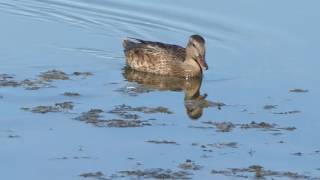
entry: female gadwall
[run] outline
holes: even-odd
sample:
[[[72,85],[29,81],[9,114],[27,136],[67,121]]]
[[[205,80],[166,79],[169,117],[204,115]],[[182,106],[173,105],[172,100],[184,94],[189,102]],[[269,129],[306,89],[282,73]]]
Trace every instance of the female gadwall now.
[[[186,78],[193,77],[197,77],[202,76],[203,69],[207,70],[208,68],[205,59],[205,40],[199,35],[191,35],[186,48],[181,47],[181,46],[149,41],[133,38],[125,39],[123,42],[124,51],[126,58],[127,65],[133,69],[139,71],[146,72],[163,75],[182,77]]]

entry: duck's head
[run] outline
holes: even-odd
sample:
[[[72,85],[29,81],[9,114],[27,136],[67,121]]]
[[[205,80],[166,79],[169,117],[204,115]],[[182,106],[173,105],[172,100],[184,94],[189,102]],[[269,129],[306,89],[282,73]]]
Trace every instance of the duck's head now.
[[[199,35],[192,35],[191,37],[190,35],[189,41],[187,45],[186,50],[187,57],[188,57],[196,61],[200,66],[202,70],[207,70],[208,68],[208,66],[205,60],[205,42],[204,38]]]

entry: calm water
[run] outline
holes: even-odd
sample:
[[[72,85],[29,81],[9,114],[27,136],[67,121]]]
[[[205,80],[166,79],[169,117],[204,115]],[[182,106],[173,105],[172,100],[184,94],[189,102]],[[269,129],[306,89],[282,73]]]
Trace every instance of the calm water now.
[[[28,90],[20,86],[16,87],[0,86],[0,179],[84,179],[80,174],[101,171],[105,176],[92,177],[98,179],[114,177],[128,179],[137,176],[120,176],[119,171],[144,170],[152,168],[158,168],[190,172],[188,177],[196,179],[241,179],[240,175],[248,175],[252,179],[255,173],[211,173],[212,170],[221,171],[230,168],[246,168],[252,165],[261,165],[266,170],[277,171],[279,176],[267,176],[266,179],[291,179],[279,174],[288,171],[304,175],[304,179],[320,178],[320,156],[318,98],[320,94],[319,77],[320,58],[319,49],[320,45],[319,2],[315,0],[304,1],[255,1],[251,0],[231,1],[191,1],[179,0],[139,1],[120,0],[116,1],[98,0],[1,0],[0,5],[0,74],[10,74],[17,82],[26,79],[36,80],[40,73],[55,69],[70,74],[74,72],[91,72],[92,76],[70,76],[70,80],[57,80],[48,83],[53,87]],[[200,33],[207,41],[207,62],[210,67],[202,80],[183,82],[172,79],[163,79],[126,70],[121,45],[121,39],[127,36],[184,45],[190,35]],[[103,120],[128,118],[107,112],[123,104],[133,107],[166,107],[171,113],[151,113],[135,112],[140,120],[147,120],[148,126],[123,128],[99,126],[74,119],[90,109],[102,109]],[[72,100],[74,109],[42,114],[25,111],[20,108],[52,105]],[[178,165],[189,159],[202,167],[198,170],[181,169]],[[243,128],[245,124],[249,125],[253,121],[257,123],[263,122],[277,126],[270,128]],[[228,122],[233,125],[229,132],[221,132],[214,122]],[[63,96],[63,92],[75,92],[81,95],[75,97]],[[171,141],[178,144],[158,144],[146,141]],[[308,90],[308,92],[289,92],[295,89]],[[237,143],[228,147],[227,143]],[[288,131],[288,127],[296,127]]]

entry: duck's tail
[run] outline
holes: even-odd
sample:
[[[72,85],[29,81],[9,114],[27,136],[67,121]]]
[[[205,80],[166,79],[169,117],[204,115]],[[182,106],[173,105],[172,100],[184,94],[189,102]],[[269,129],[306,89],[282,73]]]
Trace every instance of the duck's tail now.
[[[145,43],[146,41],[140,39],[129,37],[127,37],[123,39],[122,44],[122,45],[124,49],[128,49],[133,46],[137,44],[138,43]]]
[[[130,41],[127,37],[122,40],[122,45],[125,50],[128,46],[130,42]]]
[[[133,40],[137,42],[143,43],[148,42],[141,39],[130,37],[126,37],[129,39]]]

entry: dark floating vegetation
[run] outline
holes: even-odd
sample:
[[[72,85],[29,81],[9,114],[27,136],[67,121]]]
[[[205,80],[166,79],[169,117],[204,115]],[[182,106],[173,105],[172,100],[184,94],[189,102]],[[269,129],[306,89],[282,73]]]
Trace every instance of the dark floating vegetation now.
[[[53,104],[55,105],[47,106],[38,106],[31,108],[21,108],[22,110],[29,111],[35,113],[39,113],[43,114],[51,112],[64,112],[70,110],[72,110],[74,107],[74,103],[69,101],[66,102],[58,103]]]
[[[291,153],[292,155],[297,156],[312,155],[320,155],[320,150],[314,150],[316,151],[305,153],[303,152],[299,152]]]
[[[68,102],[56,103],[55,102],[55,106],[63,110],[72,110],[74,107],[74,103],[70,101],[66,101]]]
[[[162,140],[147,140],[149,141],[145,141],[149,143],[160,144],[166,144],[179,145],[178,143],[174,141]]]
[[[18,82],[13,80],[15,78],[11,75],[7,74],[0,74],[0,87],[16,87],[20,85]]]
[[[178,165],[180,166],[177,166],[181,169],[186,170],[191,170],[195,171],[197,170],[201,170],[203,167],[197,164],[191,160],[189,159],[186,160],[186,161]]]
[[[92,172],[80,174],[79,176],[86,178],[93,178],[101,180],[104,180],[108,178],[105,178],[105,176],[102,172],[98,171],[96,172]]]
[[[46,88],[55,87],[48,82],[49,81],[45,81],[40,79],[29,80],[31,79],[26,79],[20,82],[20,86],[26,89],[27,90],[37,90],[41,88]]]
[[[120,117],[126,119],[139,119],[140,117],[137,113],[151,114],[156,113],[170,114],[174,113],[168,110],[170,109],[161,106],[157,107],[144,107],[146,106],[140,107],[132,107],[128,105],[123,104],[121,105],[115,106],[115,108],[107,112],[111,114],[115,114]]]
[[[9,139],[13,139],[20,138],[22,137],[14,131],[12,130],[3,130],[5,131],[0,130],[0,138],[5,137]],[[1,134],[4,133],[3,135]]]
[[[46,81],[59,80],[69,80],[70,78],[70,76],[80,76],[84,77],[91,76],[94,74],[90,72],[74,72],[70,74],[70,75],[62,71],[53,69],[55,70],[51,70],[44,72],[43,72],[38,76],[41,78]]]
[[[92,124],[99,127],[115,127],[119,128],[136,127],[150,126],[152,125],[149,120],[140,120],[140,116],[137,114],[132,113],[135,112],[147,114],[160,113],[168,114],[172,114],[173,113],[167,109],[169,108],[161,107],[161,106],[153,108],[154,107],[132,107],[124,104],[122,105],[115,106],[115,108],[107,112],[104,111],[100,109],[92,109],[87,112],[84,112],[79,116],[75,118],[77,120]],[[114,114],[120,117],[122,119],[103,119],[102,113],[105,113]]]
[[[214,174],[218,174],[226,176],[235,177],[248,178],[253,179],[251,178],[263,179],[267,177],[274,178],[280,178],[299,179],[312,179],[317,180],[320,178],[313,177],[307,176],[309,175],[300,174],[295,172],[285,171],[281,171],[267,170],[263,167],[259,165],[253,165],[247,168],[230,168],[226,170],[212,170],[211,173]]]
[[[208,144],[205,146],[210,147],[221,149],[226,148],[238,148],[238,143],[236,142],[222,142],[220,143]]]
[[[155,91],[155,89],[149,88],[141,84],[133,83],[129,83],[131,84],[126,85],[123,87],[116,89],[115,92],[117,92],[130,96],[138,96],[140,94],[147,93]]]
[[[245,129],[262,129],[268,131],[276,131],[283,130],[292,131],[296,129],[295,127],[278,127],[280,126],[274,123],[271,124],[264,122],[257,123],[253,121],[251,123],[247,124],[239,124],[240,128]]]
[[[40,78],[45,81],[60,80],[68,80],[69,78],[69,77],[65,72],[57,70],[48,70],[50,71],[42,72],[39,76]]]
[[[277,109],[277,105],[266,105],[262,108],[266,110]]]
[[[64,96],[73,97],[80,96],[80,94],[75,92],[64,92],[63,94]]]
[[[119,171],[119,174],[124,175],[130,177],[142,178],[165,179],[190,179],[192,174],[190,172],[184,171],[175,171],[168,169],[157,168],[154,168],[150,169],[141,170],[123,171]]]
[[[189,128],[207,129],[213,129],[215,128],[217,132],[229,132],[233,130],[233,128],[237,127],[235,126],[236,125],[230,122],[213,122],[210,121],[206,122],[201,122],[204,124],[208,124],[211,126],[189,126]]]
[[[100,109],[92,109],[87,112],[84,112],[80,114],[82,115],[74,119],[76,119],[82,121],[86,121],[88,123],[94,122],[99,120],[98,119],[102,117],[100,114],[104,111]]]
[[[100,109],[92,109],[87,112],[82,113],[81,115],[75,118],[76,120],[83,121],[87,123],[92,124],[98,127],[113,127],[122,128],[135,127],[152,126],[150,125],[152,124],[147,121],[143,120],[139,120],[133,119],[135,120],[116,119],[112,119],[108,120],[102,119],[102,117],[101,113],[105,112],[104,111]]]
[[[273,112],[273,114],[287,115],[290,114],[297,114],[302,112],[298,110],[294,110],[292,111],[278,112]]]
[[[251,123],[247,123],[237,124],[230,122],[216,122],[208,121],[202,123],[210,126],[189,126],[190,128],[209,129],[216,129],[217,132],[231,132],[234,128],[245,129],[260,129],[264,131],[282,131],[280,130],[292,131],[296,129],[295,127],[281,127],[277,124],[273,123],[272,124],[264,122],[256,123],[258,122],[252,121]]]
[[[216,127],[218,133],[219,132],[229,132],[233,130],[234,127],[235,129],[235,124],[234,124],[230,122],[203,122],[203,123],[212,125]]]
[[[72,160],[70,159],[74,160],[87,159],[94,159],[92,157],[86,156],[77,156],[69,157],[63,156],[65,157],[61,157],[53,158],[53,160]]]
[[[91,76],[94,74],[90,72],[73,72],[72,75],[79,76],[88,77],[86,76]]]
[[[14,134],[15,135],[11,134],[6,137],[11,138],[20,138],[22,136],[18,135]]]
[[[238,148],[238,143],[236,142],[223,142],[219,143],[215,143],[205,144],[192,143],[191,145],[196,147],[200,147],[202,151],[207,152],[214,152],[214,149],[223,149],[230,148],[235,149],[233,148]]]
[[[292,89],[290,90],[289,91],[289,92],[296,93],[306,93],[310,91],[306,89]]]
[[[126,119],[138,119],[139,117],[139,116],[135,114],[131,114],[128,112],[139,112],[147,114],[160,113],[169,114],[173,114],[173,112],[169,111],[169,109],[165,107],[160,106],[158,107],[144,107],[146,106],[138,107],[132,107],[128,105],[122,104],[123,105],[114,106],[116,107],[112,110],[108,111],[108,113],[115,114]]]
[[[73,76],[79,76],[86,77],[92,75],[92,73],[88,72],[75,72],[71,74],[70,75],[62,71],[53,69],[54,70],[50,70],[43,72],[41,72],[38,76],[38,78],[32,79],[25,79],[21,81],[17,80],[15,80],[13,75],[5,74],[0,74],[0,87],[22,87],[26,89],[27,90],[37,90],[41,88],[44,88],[55,87],[49,83],[58,80],[70,80],[72,75]]]
[[[301,152],[295,152],[297,153],[292,153],[292,155],[298,156],[302,156],[304,154]]]
[[[125,128],[132,127],[136,127],[151,126],[152,124],[147,121],[143,120],[130,120],[116,119],[113,119],[109,120],[105,120],[105,122],[108,128],[109,127]]]

